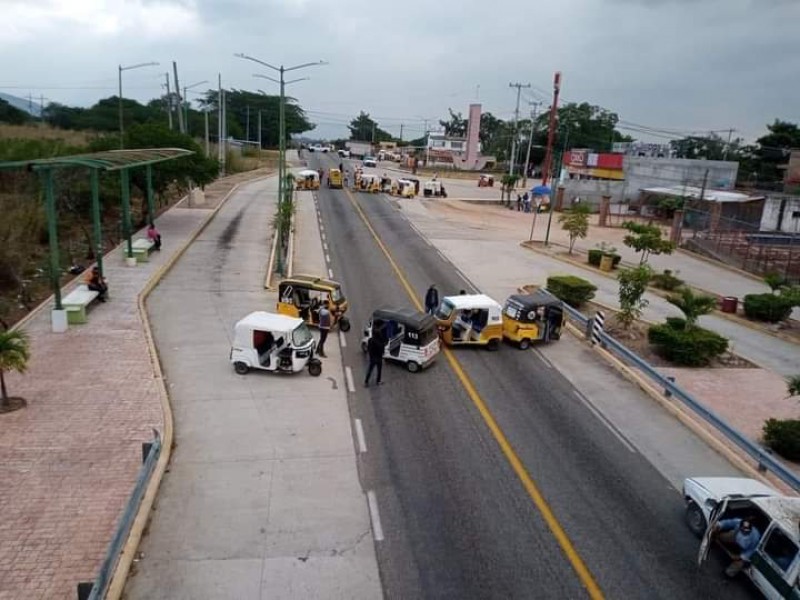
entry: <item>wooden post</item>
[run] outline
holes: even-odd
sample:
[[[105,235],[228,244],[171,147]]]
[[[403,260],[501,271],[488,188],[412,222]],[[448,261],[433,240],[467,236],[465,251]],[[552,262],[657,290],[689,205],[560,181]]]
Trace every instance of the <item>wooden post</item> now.
[[[560,212],[563,210],[563,202],[565,191],[565,186],[558,186],[556,193],[556,199],[555,206],[554,210]]]
[[[599,223],[598,223],[600,227],[608,227],[607,223],[610,210],[610,203],[611,197],[608,195],[604,195],[601,197],[601,201],[599,213]]]
[[[682,227],[683,223],[684,211],[682,210],[675,210],[671,227],[670,236],[670,240],[677,248],[680,244],[682,235]]]

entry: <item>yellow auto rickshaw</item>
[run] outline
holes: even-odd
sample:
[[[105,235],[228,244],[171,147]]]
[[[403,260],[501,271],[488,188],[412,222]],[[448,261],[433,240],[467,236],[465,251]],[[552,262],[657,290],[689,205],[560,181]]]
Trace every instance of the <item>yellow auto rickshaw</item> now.
[[[319,172],[308,169],[300,171],[296,177],[296,190],[318,190],[320,187],[320,181]]]
[[[397,183],[390,178],[384,175],[380,180],[380,192],[389,194],[393,195],[396,194],[397,188]]]
[[[491,350],[498,350],[503,337],[503,327],[502,308],[500,304],[488,296],[481,294],[475,295],[461,295],[444,297],[434,315],[443,342],[449,345],[485,345]]]
[[[534,342],[546,343],[560,338],[561,332],[565,322],[565,316],[562,301],[543,289],[539,289],[531,293],[511,295],[507,300],[503,309],[503,334],[504,338],[517,344],[520,349],[525,350]]]
[[[341,284],[335,281],[308,275],[296,275],[290,278],[285,279],[279,284],[277,310],[278,314],[302,318],[309,326],[319,326],[319,310],[326,299],[329,303],[329,308],[332,318],[332,328],[338,325],[341,331],[346,332],[350,329],[350,321],[345,315],[348,307],[348,303],[341,290]]]
[[[328,187],[332,189],[343,189],[343,175],[341,171],[337,168],[330,168],[328,172]]]
[[[381,180],[379,176],[374,174],[362,174],[359,181],[358,191],[373,193],[379,193],[381,190]]]

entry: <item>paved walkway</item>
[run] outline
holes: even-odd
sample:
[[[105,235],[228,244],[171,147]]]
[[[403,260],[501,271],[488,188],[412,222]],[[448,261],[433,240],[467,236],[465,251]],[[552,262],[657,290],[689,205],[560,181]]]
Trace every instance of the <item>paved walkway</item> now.
[[[175,419],[176,447],[161,487],[147,535],[140,546],[144,556],[125,590],[129,599],[306,598],[380,598],[381,591],[366,499],[359,484],[337,336],[331,335],[321,377],[313,378],[306,371],[289,376],[255,371],[245,376],[236,375],[228,359],[234,323],[252,310],[275,310],[276,294],[263,289],[278,179],[273,178],[239,188],[148,300],[148,311],[168,382]],[[324,261],[310,192],[299,194],[295,271],[322,273]]]
[[[555,273],[569,273],[588,279],[598,286],[597,299],[610,305],[617,305],[617,284],[614,280],[519,246],[519,240],[529,238],[532,215],[504,209],[459,202],[417,199],[400,201],[403,211],[434,245],[481,287],[501,301],[524,283],[544,284],[548,275]],[[769,417],[784,418],[800,418],[800,407],[795,400],[787,399],[783,376],[796,372],[800,363],[800,347],[721,318],[709,315],[700,320],[704,326],[716,329],[733,340],[732,348],[775,370],[763,369],[663,369],[711,408],[753,439],[758,440],[763,422]],[[668,315],[680,315],[679,311],[659,296],[648,294],[650,303],[645,318],[659,320]],[[751,280],[719,267],[714,278],[726,285],[753,284]],[[561,239],[560,227],[554,220],[550,239]],[[543,233],[547,215],[540,215],[536,231]],[[715,267],[703,261],[698,261],[707,272]],[[554,363],[559,369],[564,367],[563,360]]]
[[[105,265],[111,292],[111,301],[90,308],[88,324],[71,327],[66,334],[51,334],[49,308],[38,313],[23,329],[30,335],[32,356],[27,375],[7,375],[10,393],[27,398],[28,407],[0,418],[0,599],[64,598],[74,600],[78,581],[93,581],[141,466],[141,444],[152,439],[152,430],[163,427],[161,404],[136,298],[157,269],[185,242],[208,215],[210,210],[177,208],[164,213],[156,222],[164,238],[163,250],[135,268],[124,267],[119,248],[107,255]]]

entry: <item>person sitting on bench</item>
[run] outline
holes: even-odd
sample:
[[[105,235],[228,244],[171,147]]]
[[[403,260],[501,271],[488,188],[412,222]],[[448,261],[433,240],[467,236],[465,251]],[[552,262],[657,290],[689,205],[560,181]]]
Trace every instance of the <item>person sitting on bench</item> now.
[[[151,222],[148,227],[147,234],[148,239],[153,242],[155,250],[160,251],[161,249],[161,234],[156,228],[153,222]]]
[[[106,302],[107,298],[108,286],[105,278],[101,275],[97,266],[95,266],[87,274],[85,279],[87,287],[89,290],[98,292],[98,299],[102,302]]]

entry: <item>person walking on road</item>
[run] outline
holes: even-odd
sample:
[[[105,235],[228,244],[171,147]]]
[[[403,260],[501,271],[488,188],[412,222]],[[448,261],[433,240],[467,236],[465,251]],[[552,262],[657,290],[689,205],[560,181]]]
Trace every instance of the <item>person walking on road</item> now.
[[[318,317],[318,325],[320,333],[320,337],[318,345],[318,355],[321,357],[327,357],[324,350],[324,345],[331,327],[331,314],[329,308],[329,301],[325,300],[322,306],[319,310]]]
[[[369,387],[369,382],[373,369],[377,369],[377,385],[382,385],[382,369],[384,352],[388,341],[384,325],[374,329],[372,335],[369,340],[367,346],[367,350],[369,362],[364,383],[365,387]]]
[[[432,315],[438,306],[439,304],[439,298],[438,291],[435,284],[431,284],[426,293],[424,302],[427,313]]]

